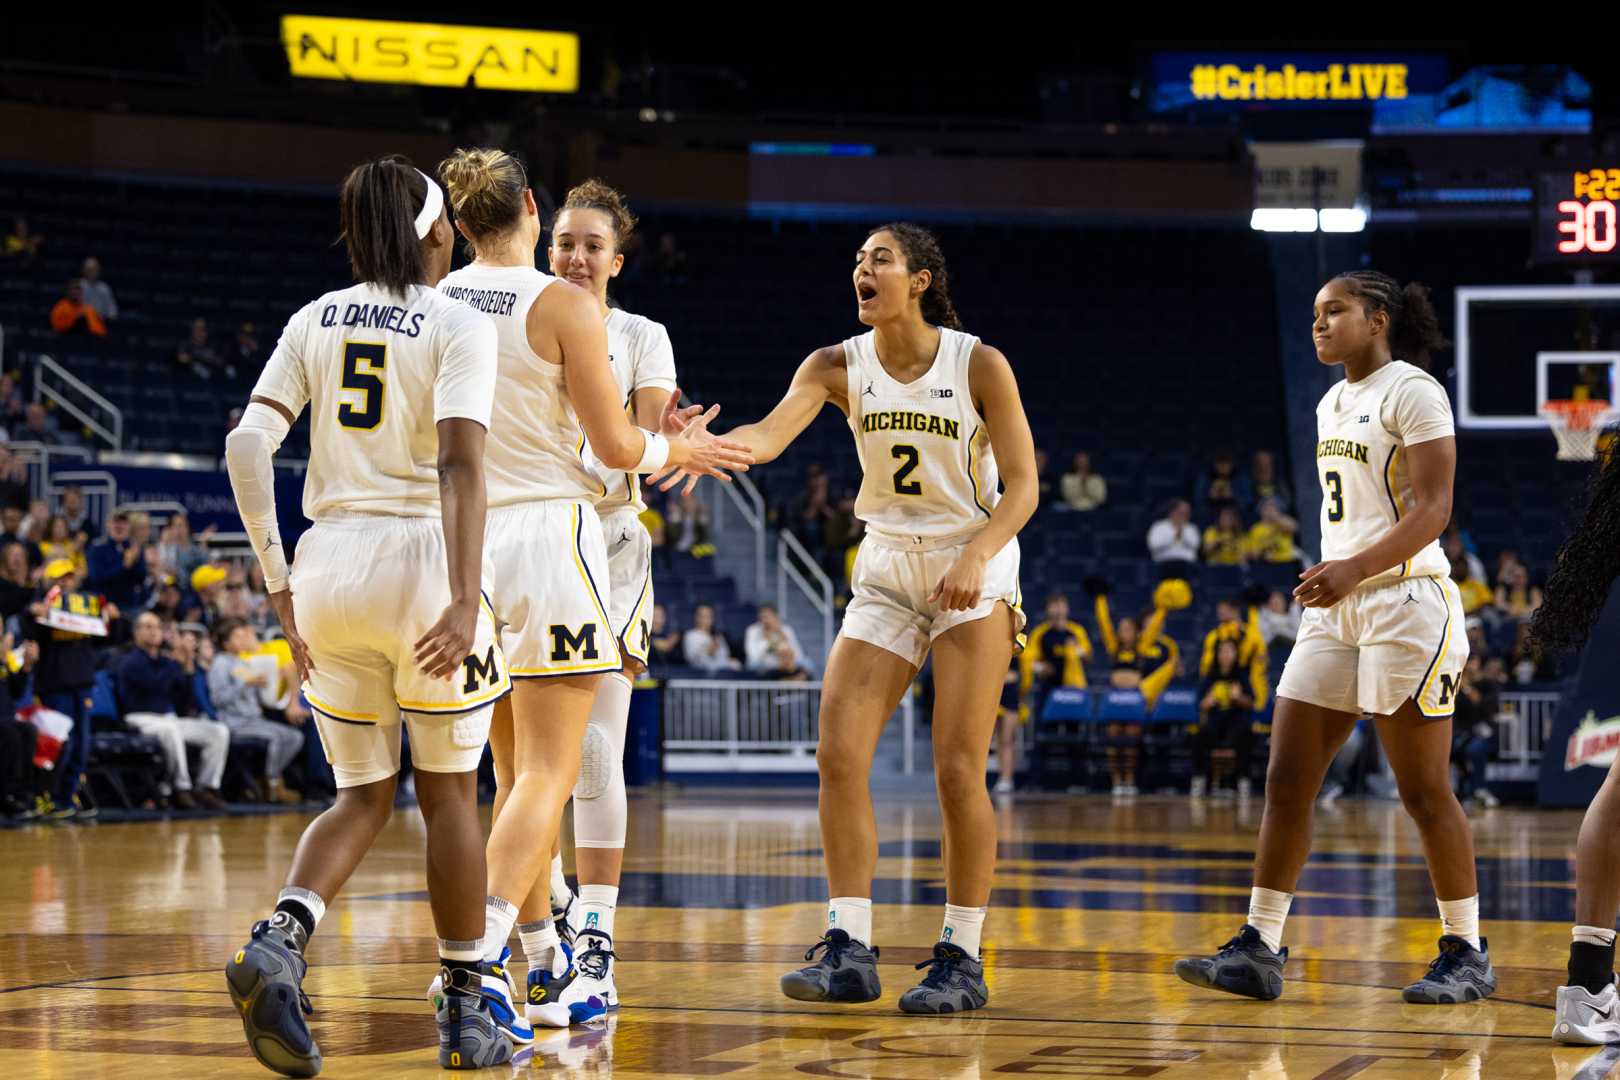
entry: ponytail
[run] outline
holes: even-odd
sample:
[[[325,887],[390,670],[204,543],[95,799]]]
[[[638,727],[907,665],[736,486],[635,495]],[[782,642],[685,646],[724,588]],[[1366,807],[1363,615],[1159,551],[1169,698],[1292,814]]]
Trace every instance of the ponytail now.
[[[344,181],[340,193],[340,215],[342,235],[355,281],[373,284],[404,297],[411,286],[420,284],[426,279],[426,264],[414,220],[426,202],[427,184],[408,159],[400,155],[391,155],[355,167]]]
[[[921,314],[928,323],[954,330],[962,330],[962,323],[949,294],[949,279],[944,255],[940,245],[933,233],[923,227],[907,223],[891,223],[871,230],[869,236],[888,231],[895,239],[905,258],[908,269],[913,273],[926,270],[931,274],[930,285],[920,298]]]

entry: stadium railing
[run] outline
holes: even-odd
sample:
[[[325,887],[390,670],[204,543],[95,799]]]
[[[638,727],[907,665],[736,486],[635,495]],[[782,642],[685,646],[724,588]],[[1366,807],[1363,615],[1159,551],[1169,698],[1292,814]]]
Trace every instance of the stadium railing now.
[[[1491,763],[1488,772],[1488,780],[1533,781],[1538,777],[1544,745],[1551,733],[1561,697],[1556,690],[1507,691],[1502,694],[1497,721],[1499,735],[1497,760]]]

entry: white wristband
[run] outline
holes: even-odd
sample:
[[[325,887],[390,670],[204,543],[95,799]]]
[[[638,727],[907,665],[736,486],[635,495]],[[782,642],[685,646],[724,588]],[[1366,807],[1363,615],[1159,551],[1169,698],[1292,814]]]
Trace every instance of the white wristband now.
[[[643,455],[633,471],[642,474],[653,473],[664,467],[670,455],[670,446],[668,440],[661,434],[643,429],[639,429],[645,440]]]

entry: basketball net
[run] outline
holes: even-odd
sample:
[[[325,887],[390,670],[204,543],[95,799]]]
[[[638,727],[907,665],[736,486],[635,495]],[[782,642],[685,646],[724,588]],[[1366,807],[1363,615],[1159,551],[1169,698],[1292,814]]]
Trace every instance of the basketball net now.
[[[1602,400],[1566,400],[1548,400],[1540,410],[1549,423],[1558,444],[1557,460],[1574,461],[1589,461],[1595,459],[1597,443],[1605,422],[1612,415],[1610,402]]]

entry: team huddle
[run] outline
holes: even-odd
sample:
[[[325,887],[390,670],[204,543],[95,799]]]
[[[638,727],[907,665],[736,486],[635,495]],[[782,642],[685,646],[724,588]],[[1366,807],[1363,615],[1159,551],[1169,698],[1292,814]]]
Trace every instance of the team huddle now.
[[[1008,358],[963,330],[950,299],[944,255],[928,231],[899,223],[871,231],[856,254],[851,281],[864,334],[811,352],[770,414],[718,436],[708,429],[716,410],[680,405],[672,344],[662,325],[608,304],[635,221],[618,193],[595,180],[572,190],[551,224],[546,273],[535,265],[545,230],[521,162],[498,150],[459,150],[431,178],[397,156],[357,166],[341,188],[342,232],[357,284],[311,302],[290,319],[226,448],[231,483],[339,787],[337,802],[306,829],[274,909],[225,968],[253,1055],[283,1075],[314,1076],[323,1065],[302,987],[310,938],[391,815],[406,728],[426,832],[426,879],[439,945],[439,973],[427,990],[438,1024],[440,1066],[462,1070],[502,1064],[540,1028],[589,1023],[617,1008],[615,918],[627,827],[623,760],[633,677],[647,664],[654,588],[640,483],[691,484],[773,461],[830,402],[847,417],[863,471],[855,512],[868,528],[851,576],[853,594],[823,680],[817,765],[829,901],[821,938],[780,987],[797,1001],[870,1002],[881,996],[871,901],[879,848],[868,778],[881,730],[931,653],[937,690],[932,732],[948,899],[926,974],[897,1000],[905,1013],[954,1014],[989,1003],[981,944],[996,858],[996,820],[984,778],[1004,675],[1023,635],[1017,535],[1037,507],[1035,449]],[[1310,847],[1311,809],[1329,763],[1361,715],[1372,715],[1424,844],[1443,924],[1438,957],[1404,999],[1436,1005],[1480,999],[1497,986],[1479,921],[1471,830],[1448,784],[1449,716],[1468,648],[1459,598],[1435,539],[1449,518],[1456,449],[1447,395],[1418,365],[1440,338],[1425,290],[1361,270],[1332,279],[1318,295],[1313,327],[1319,358],[1347,372],[1318,408],[1324,558],[1295,590],[1307,616],[1281,681],[1248,922],[1215,956],[1179,961],[1175,973],[1195,984],[1264,999],[1283,992],[1283,926]],[[313,522],[289,565],[274,507],[273,456],[307,405],[312,419],[303,512]],[[498,783],[490,835],[478,822],[476,770],[487,745]],[[572,798],[578,895],[563,875],[561,821]],[[528,970],[522,987],[510,973],[514,929]],[[472,262],[450,273],[457,232]]]

